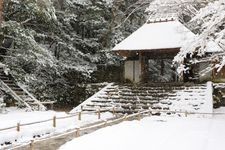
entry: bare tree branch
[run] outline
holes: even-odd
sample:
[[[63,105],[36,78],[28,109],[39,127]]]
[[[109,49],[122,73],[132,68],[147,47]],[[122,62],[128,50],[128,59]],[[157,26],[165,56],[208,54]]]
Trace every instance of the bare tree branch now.
[[[25,24],[33,19],[29,18],[24,21],[20,22],[21,25]]]

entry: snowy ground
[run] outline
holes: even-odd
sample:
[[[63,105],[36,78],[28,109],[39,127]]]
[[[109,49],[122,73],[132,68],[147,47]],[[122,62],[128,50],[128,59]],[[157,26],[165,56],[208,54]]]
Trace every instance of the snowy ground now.
[[[53,121],[51,120],[47,122],[38,124],[21,127],[21,131],[17,133],[16,128],[15,128],[4,131],[0,131],[0,149],[6,147],[5,143],[19,144],[20,143],[27,142],[31,140],[35,137],[36,138],[49,136],[55,134],[64,132],[68,130],[72,129],[85,125],[99,121],[97,115],[95,114],[88,114],[90,115],[85,114],[87,115],[82,115],[81,121],[78,120],[78,116],[73,116],[75,117],[65,119],[57,120],[56,123],[56,128],[53,127]],[[16,126],[18,122],[19,123],[22,124],[35,122],[45,120],[51,119],[54,117],[52,116],[61,117],[69,116],[67,113],[63,112],[46,111],[40,112],[26,112],[23,110],[14,109],[10,109],[10,111],[6,114],[0,114],[0,130],[7,127]],[[113,115],[109,113],[105,113],[101,115],[102,120],[113,117],[111,116]]]
[[[206,118],[200,117],[181,117],[177,118],[169,117],[151,117],[145,118],[140,121],[128,121],[111,127],[107,127],[99,130],[93,133],[75,139],[67,143],[60,148],[60,150],[71,150],[75,149],[80,150],[88,150],[92,149],[105,150],[126,150],[124,149],[133,150],[150,150],[148,149],[157,150],[224,150],[225,146],[225,115],[220,115]],[[225,112],[224,108],[220,109],[214,111],[216,112]]]

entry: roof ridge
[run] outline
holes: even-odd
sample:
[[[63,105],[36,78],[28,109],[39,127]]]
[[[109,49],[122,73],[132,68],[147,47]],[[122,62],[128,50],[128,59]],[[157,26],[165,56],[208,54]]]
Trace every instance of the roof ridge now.
[[[151,15],[147,21],[147,23],[154,23],[163,22],[173,21],[177,20],[175,21],[179,20],[178,17],[179,16],[175,13],[171,13],[167,14],[157,14]]]
[[[154,23],[166,22],[178,20],[174,18],[166,18],[160,19],[162,18],[158,19],[152,20],[147,20],[146,24],[147,22],[147,24]]]
[[[161,23],[156,23],[152,22],[152,24],[150,19],[149,22],[150,23],[146,23],[137,30],[130,35],[125,39],[114,47],[113,49],[114,51],[118,51],[127,50],[125,51],[134,50],[138,51],[141,50],[152,50],[161,49],[180,48],[184,44],[185,40],[195,37],[194,33],[192,32],[179,21],[174,18],[170,20],[167,17],[167,20],[158,20],[154,20],[152,21],[157,21]]]

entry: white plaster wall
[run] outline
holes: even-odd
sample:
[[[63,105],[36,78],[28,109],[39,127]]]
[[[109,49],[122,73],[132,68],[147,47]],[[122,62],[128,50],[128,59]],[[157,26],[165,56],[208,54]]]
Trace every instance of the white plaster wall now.
[[[125,61],[124,68],[125,66],[124,71],[124,78],[136,83],[139,82],[140,82],[141,69],[141,65],[138,60],[134,60],[136,61]]]
[[[125,61],[124,66],[124,78],[127,80],[133,81],[133,61]]]

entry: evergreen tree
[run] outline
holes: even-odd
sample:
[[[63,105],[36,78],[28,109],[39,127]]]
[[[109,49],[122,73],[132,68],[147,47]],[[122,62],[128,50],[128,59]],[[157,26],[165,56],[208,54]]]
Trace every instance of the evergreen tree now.
[[[116,63],[119,58],[109,51],[112,47],[139,27],[142,23],[143,18],[140,12],[135,13],[124,23],[118,27],[120,23],[127,16],[126,9],[130,5],[136,1],[128,1],[120,2],[112,0],[4,0],[4,21],[0,30],[1,56],[4,55],[2,62],[10,68],[10,72],[17,81],[22,83],[37,96],[38,99],[47,100],[55,100],[61,104],[76,105],[86,98],[85,83],[94,81],[92,74],[97,69],[96,65],[99,64],[111,65]]]

